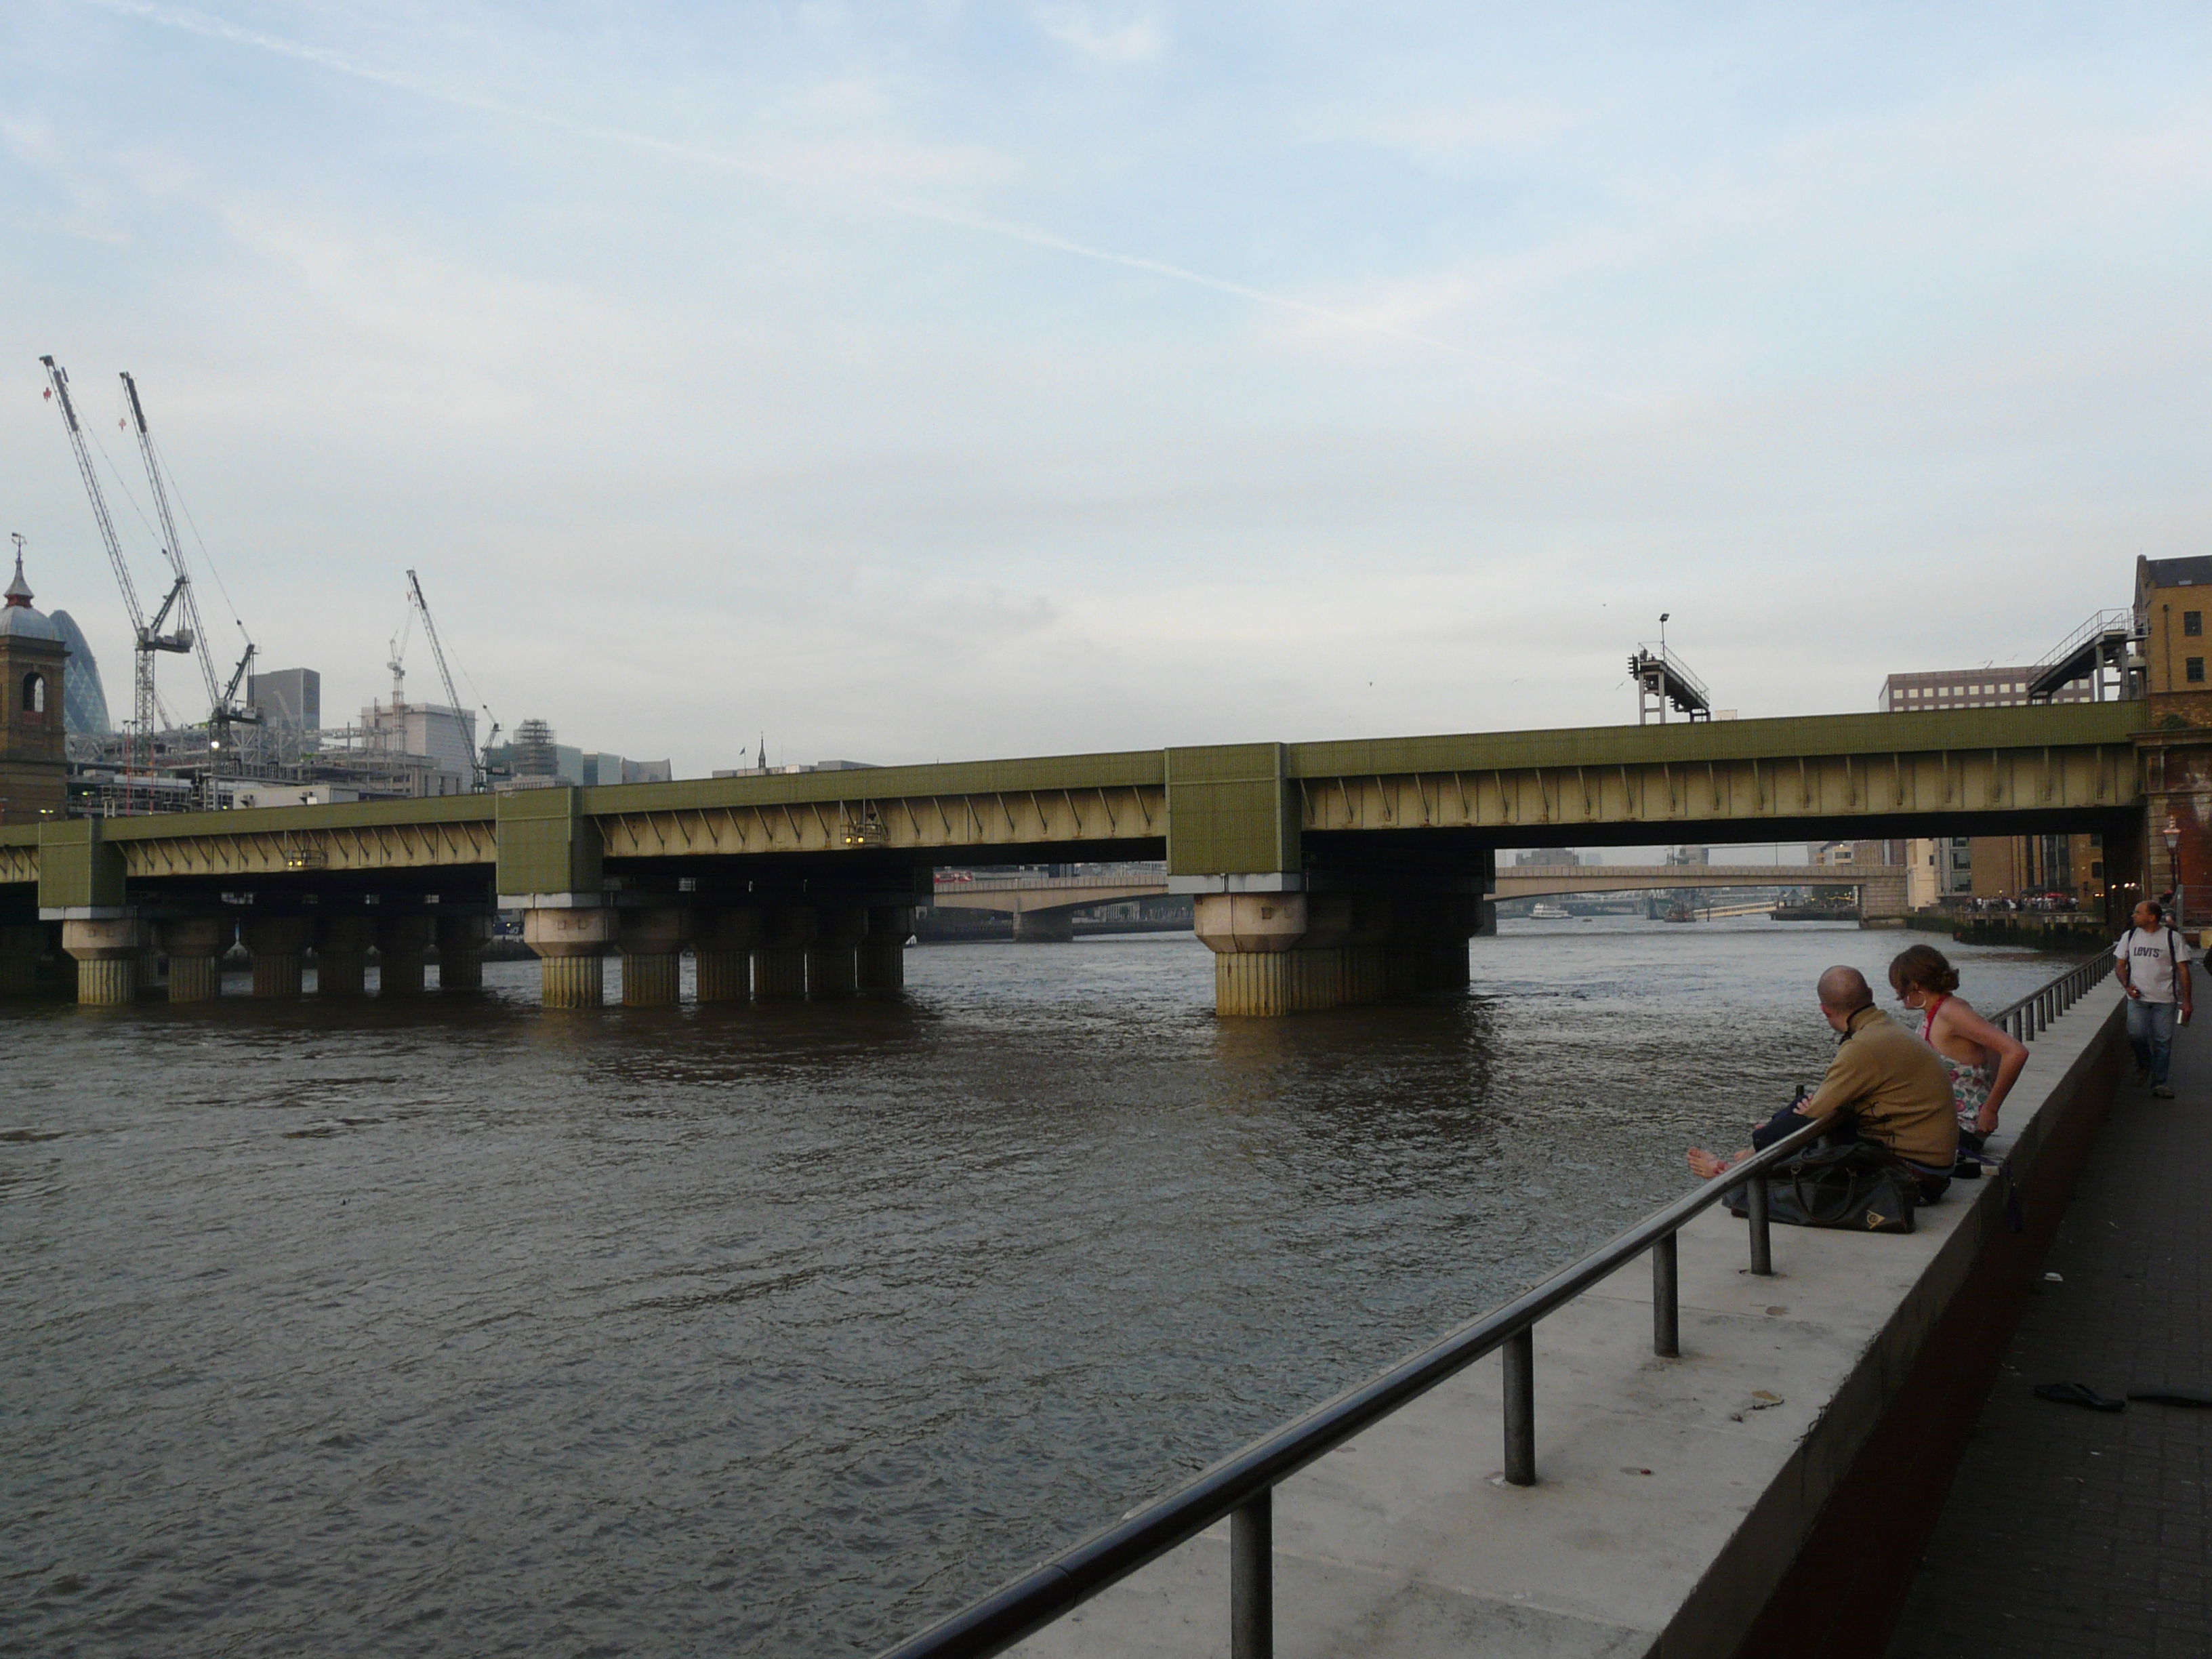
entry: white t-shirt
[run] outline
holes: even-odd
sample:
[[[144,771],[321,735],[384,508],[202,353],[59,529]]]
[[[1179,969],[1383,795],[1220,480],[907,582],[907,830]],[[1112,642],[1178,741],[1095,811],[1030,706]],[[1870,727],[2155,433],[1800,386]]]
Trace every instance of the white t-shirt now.
[[[2149,932],[2131,927],[2115,947],[2115,959],[2127,963],[2130,983],[2147,1002],[2175,1003],[2174,969],[2176,960],[2185,963],[2198,959],[2198,953],[2191,950],[2176,930],[2165,927]]]

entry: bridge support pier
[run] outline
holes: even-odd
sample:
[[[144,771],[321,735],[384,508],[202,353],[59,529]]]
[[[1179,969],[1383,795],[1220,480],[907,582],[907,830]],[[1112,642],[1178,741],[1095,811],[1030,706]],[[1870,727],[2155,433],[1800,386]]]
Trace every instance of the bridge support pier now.
[[[702,1002],[742,1002],[750,995],[750,953],[763,934],[763,915],[755,906],[728,906],[708,910],[699,918],[695,951],[697,1000]]]
[[[524,940],[541,958],[543,1006],[550,1008],[601,1007],[605,1000],[605,970],[602,960],[614,942],[614,911],[594,903],[528,908],[524,911]]]
[[[220,994],[221,959],[234,937],[235,923],[228,915],[217,914],[182,916],[163,920],[157,927],[161,945],[168,959],[168,999],[173,1004],[215,1000]]]
[[[483,953],[489,929],[489,918],[479,915],[440,915],[435,924],[441,991],[481,989],[483,982]]]
[[[856,985],[862,994],[902,991],[905,981],[905,942],[912,929],[912,911],[901,906],[871,906],[867,913],[867,933],[856,951]]]
[[[318,994],[325,998],[352,1000],[365,996],[368,956],[375,941],[374,920],[362,914],[327,912],[320,920],[316,938]]]
[[[766,915],[763,942],[756,947],[752,955],[753,994],[757,1000],[803,1000],[806,994],[810,947],[819,925],[815,906],[797,904],[775,906]]]
[[[1226,1017],[1277,1017],[1297,1011],[1296,987],[1310,969],[1292,960],[1309,926],[1308,897],[1304,892],[1205,893],[1194,896],[1194,929],[1200,939],[1215,952],[1217,1014]]]
[[[377,926],[380,997],[421,996],[427,984],[427,955],[434,938],[434,920],[426,915],[404,914],[382,917]]]
[[[32,994],[40,988],[39,967],[47,948],[45,926],[35,922],[0,925],[0,994],[14,995]]]
[[[1860,888],[1861,927],[1875,928],[1903,927],[1908,913],[1906,884],[1902,873],[1894,877],[1872,879],[1863,882]]]
[[[806,954],[809,996],[816,1000],[853,996],[857,992],[857,951],[868,929],[868,913],[866,907],[848,902],[821,905],[817,911],[816,936]]]
[[[617,944],[622,957],[622,1002],[628,1006],[672,1006],[679,1002],[681,951],[691,930],[689,908],[678,905],[658,905],[617,913]]]
[[[1073,909],[1063,909],[1033,912],[1017,912],[1013,918],[1012,938],[1017,942],[1045,943],[1073,943],[1074,937]]]
[[[1194,896],[1197,937],[1215,952],[1217,1014],[1271,1017],[1463,987],[1469,982],[1468,939],[1485,927],[1485,900],[1479,895],[1440,884],[1438,887],[1333,892],[1213,892]]]
[[[64,921],[63,950],[76,963],[76,1001],[82,1006],[126,1006],[136,1000],[143,944],[142,928],[138,917],[128,912],[112,916]]]
[[[303,989],[303,956],[313,931],[309,920],[299,915],[249,915],[241,922],[242,939],[252,958],[252,994],[259,1000],[298,997]]]

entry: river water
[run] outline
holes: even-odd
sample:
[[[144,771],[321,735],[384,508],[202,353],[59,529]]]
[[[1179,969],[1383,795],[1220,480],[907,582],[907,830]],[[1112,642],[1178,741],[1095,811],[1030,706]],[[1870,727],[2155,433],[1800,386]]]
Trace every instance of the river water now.
[[[1726,1143],[1821,1070],[1832,1044],[1809,987],[1832,961],[1878,969],[1905,936],[1750,921],[1681,926],[1608,919],[1515,924],[1475,945],[1469,994],[1257,1024],[1211,1017],[1211,957],[1187,934],[914,949],[902,1000],[550,1014],[535,1005],[535,964],[493,965],[483,996],[404,1005],[225,1002],[113,1012],[0,1004],[0,1653],[60,1655],[859,1654],[877,1649],[1571,1258],[1687,1184],[1682,1146]],[[1994,1008],[2058,965],[2024,951],[1960,948],[1967,996]]]

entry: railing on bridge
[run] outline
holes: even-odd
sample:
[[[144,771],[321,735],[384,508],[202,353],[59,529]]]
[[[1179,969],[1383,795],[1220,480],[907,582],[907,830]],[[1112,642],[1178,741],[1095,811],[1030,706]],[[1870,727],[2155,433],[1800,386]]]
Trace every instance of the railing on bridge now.
[[[1821,1136],[1824,1124],[1816,1120],[1649,1216],[1597,1249],[1510,1302],[1462,1327],[1432,1346],[1223,1460],[1185,1485],[1067,1549],[882,1656],[882,1659],[982,1659],[1002,1651],[1227,1516],[1230,1522],[1231,1659],[1271,1659],[1273,1650],[1273,1488],[1393,1413],[1491,1353],[1503,1349],[1504,1479],[1522,1486],[1535,1482],[1534,1326],[1647,1251],[1652,1261],[1654,1354],[1679,1355],[1678,1233],[1691,1220],[1746,1186],[1750,1272],[1773,1273],[1766,1183],[1754,1179]],[[1988,1018],[2023,1040],[2032,1040],[2112,971],[2113,957],[2101,951]]]
[[[2084,678],[2091,678],[2094,700],[2105,700],[2106,668],[2117,662],[2124,665],[2127,647],[2146,636],[2130,609],[2120,608],[2095,611],[2038,664],[2027,686],[2030,702],[2047,702],[2067,686]]]

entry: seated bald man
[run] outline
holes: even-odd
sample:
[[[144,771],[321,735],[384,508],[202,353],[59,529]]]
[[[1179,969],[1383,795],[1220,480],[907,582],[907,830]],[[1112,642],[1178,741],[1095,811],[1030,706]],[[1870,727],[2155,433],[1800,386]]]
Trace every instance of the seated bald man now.
[[[1766,1146],[1813,1119],[1833,1119],[1839,1132],[1886,1146],[1911,1167],[1917,1177],[1922,1202],[1933,1202],[1947,1188],[1957,1155],[1958,1127],[1948,1070],[1935,1050],[1877,1010],[1869,982],[1856,969],[1838,965],[1821,975],[1817,989],[1822,1014],[1839,1035],[1838,1052],[1817,1091],[1753,1130],[1753,1148]],[[1692,1172],[1711,1179],[1747,1152],[1725,1158],[1693,1148],[1687,1156]]]

